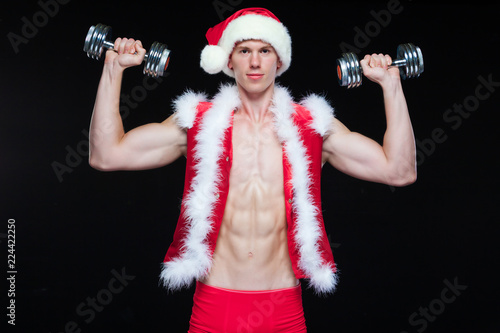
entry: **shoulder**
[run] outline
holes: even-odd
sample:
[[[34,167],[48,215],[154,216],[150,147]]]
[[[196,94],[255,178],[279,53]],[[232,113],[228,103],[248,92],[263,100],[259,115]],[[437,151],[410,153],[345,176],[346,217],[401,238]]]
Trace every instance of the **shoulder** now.
[[[318,134],[322,136],[328,135],[331,129],[331,125],[334,118],[334,109],[326,99],[326,97],[315,94],[310,94],[302,99],[299,104],[295,104],[295,111],[299,119],[307,121],[312,129]]]
[[[189,129],[193,126],[198,112],[203,112],[210,108],[211,103],[207,102],[208,98],[207,98],[206,94],[192,91],[193,90],[187,90],[185,93],[176,98],[173,102],[174,115],[176,123],[180,128]]]

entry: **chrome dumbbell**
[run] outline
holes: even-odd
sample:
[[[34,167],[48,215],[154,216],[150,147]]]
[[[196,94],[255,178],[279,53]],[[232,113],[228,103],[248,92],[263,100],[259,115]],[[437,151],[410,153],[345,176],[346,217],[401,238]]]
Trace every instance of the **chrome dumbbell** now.
[[[420,48],[410,43],[405,44],[400,44],[397,49],[397,57],[388,68],[399,67],[400,73],[403,79],[418,77],[424,70],[424,63],[422,53]],[[342,54],[341,58],[337,59],[337,69],[338,81],[341,86],[346,86],[349,88],[359,87],[362,82],[362,68],[355,53],[350,52]]]
[[[83,50],[86,52],[88,57],[98,60],[101,58],[105,48],[108,49],[114,50],[114,43],[110,40],[111,32],[111,27],[103,24],[99,24],[90,27],[86,36]],[[145,63],[143,73],[153,77],[164,76],[170,60],[170,52],[165,44],[154,42],[145,56],[144,61]]]

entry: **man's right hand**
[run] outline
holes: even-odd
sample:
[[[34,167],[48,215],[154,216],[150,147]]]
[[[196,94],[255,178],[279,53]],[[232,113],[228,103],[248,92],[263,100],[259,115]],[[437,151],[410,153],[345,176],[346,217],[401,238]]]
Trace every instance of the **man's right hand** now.
[[[108,49],[106,53],[105,65],[110,65],[114,68],[121,69],[122,71],[129,67],[140,65],[144,59],[146,52],[142,45],[141,41],[132,39],[124,38],[116,38],[114,45],[114,50]]]

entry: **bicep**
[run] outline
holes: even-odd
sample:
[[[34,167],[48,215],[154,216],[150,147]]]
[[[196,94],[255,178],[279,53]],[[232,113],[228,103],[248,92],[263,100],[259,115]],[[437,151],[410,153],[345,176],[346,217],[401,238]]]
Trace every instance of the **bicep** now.
[[[186,149],[186,132],[175,123],[174,114],[161,123],[153,123],[144,125],[136,128],[126,133],[115,150],[113,158],[117,161],[120,169],[129,170],[139,170],[150,169],[164,166],[173,162],[185,153]]]
[[[355,132],[352,132],[338,120],[334,119],[332,125],[332,133],[324,140],[323,147],[323,158],[324,162],[328,161],[331,165],[340,171],[359,179],[377,182],[384,182],[385,178],[385,172],[387,165],[387,160],[382,146],[375,141],[365,136]]]

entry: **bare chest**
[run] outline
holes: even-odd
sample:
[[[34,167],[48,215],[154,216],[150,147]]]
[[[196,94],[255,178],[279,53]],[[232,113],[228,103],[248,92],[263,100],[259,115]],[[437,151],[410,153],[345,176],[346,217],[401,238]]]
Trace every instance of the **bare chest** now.
[[[230,173],[228,197],[214,255],[214,264],[206,283],[233,289],[256,290],[289,287],[297,284],[288,253],[286,215],[284,195],[282,146],[274,130],[272,120],[256,123],[239,118],[235,115],[233,122],[232,147],[232,164]]]
[[[233,158],[230,179],[231,187],[246,186],[256,183],[262,186],[271,187],[277,186],[283,188],[283,173],[282,146],[274,130],[271,118],[262,123],[256,124],[240,119],[235,115],[232,140],[233,150]]]

